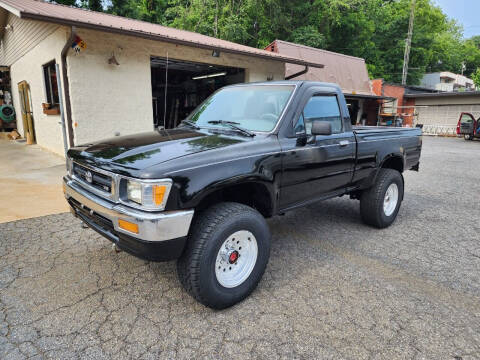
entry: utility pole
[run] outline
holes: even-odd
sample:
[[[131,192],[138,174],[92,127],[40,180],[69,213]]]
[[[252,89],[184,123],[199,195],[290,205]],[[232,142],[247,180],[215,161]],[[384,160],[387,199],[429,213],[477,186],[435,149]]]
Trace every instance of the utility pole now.
[[[403,66],[402,81],[402,85],[406,85],[408,72],[409,61],[411,45],[412,37],[413,33],[414,19],[416,0],[412,0],[410,17],[409,24],[408,32],[405,46],[404,61]]]

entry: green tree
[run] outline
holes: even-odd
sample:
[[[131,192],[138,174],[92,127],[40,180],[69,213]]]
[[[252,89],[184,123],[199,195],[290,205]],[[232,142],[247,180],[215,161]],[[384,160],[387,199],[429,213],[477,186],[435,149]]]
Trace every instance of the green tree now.
[[[103,11],[105,10],[104,5],[104,1],[100,0],[47,0],[47,1],[64,5],[78,7],[84,8],[95,11]]]
[[[312,25],[307,25],[293,30],[289,40],[293,42],[317,48],[324,48],[326,45],[326,40],[324,35],[320,33],[316,27]]]
[[[54,1],[52,0],[48,0],[48,2],[56,3],[68,6],[77,6],[77,1],[75,0],[58,0]]]
[[[477,68],[475,72],[473,72],[471,76],[472,76],[472,81],[473,79],[476,88],[479,89],[480,87],[480,67],[478,68]]]
[[[410,14],[411,0],[215,0],[57,0],[57,2],[72,6],[77,6],[127,17],[187,30],[259,48],[263,48],[276,39],[284,40],[364,58],[371,77],[381,77],[390,82],[401,82],[404,52]],[[432,0],[417,0],[408,77],[408,84],[418,84],[424,73],[444,70],[459,73],[465,64],[465,75],[469,76],[480,67],[480,35],[467,40],[462,36],[463,30],[455,21],[450,20]]]

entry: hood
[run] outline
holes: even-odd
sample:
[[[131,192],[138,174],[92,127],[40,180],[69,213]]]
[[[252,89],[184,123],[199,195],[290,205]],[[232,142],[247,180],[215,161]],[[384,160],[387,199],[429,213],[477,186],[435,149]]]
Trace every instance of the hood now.
[[[79,146],[69,151],[69,155],[78,160],[94,165],[114,165],[125,168],[139,170],[171,160],[176,159],[192,154],[208,150],[217,149],[249,140],[248,138],[236,136],[223,132],[215,132],[203,130],[191,130],[184,127],[170,130],[161,130],[127,136],[111,138],[96,143]]]

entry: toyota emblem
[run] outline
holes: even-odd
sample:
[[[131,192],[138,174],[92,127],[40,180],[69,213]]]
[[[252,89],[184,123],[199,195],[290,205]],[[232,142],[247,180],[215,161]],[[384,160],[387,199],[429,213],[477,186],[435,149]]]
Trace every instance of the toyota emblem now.
[[[93,180],[93,177],[91,172],[90,171],[86,171],[85,176],[86,181],[91,184]]]

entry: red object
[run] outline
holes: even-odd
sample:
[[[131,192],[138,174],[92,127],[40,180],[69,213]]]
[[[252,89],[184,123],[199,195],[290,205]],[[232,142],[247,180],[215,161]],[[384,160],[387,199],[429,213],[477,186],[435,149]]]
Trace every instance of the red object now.
[[[475,119],[475,118],[471,113],[463,112],[460,115],[457,125],[456,132],[457,135],[461,135],[461,129],[462,119],[464,115],[465,115],[469,116],[472,120],[472,124],[473,130],[471,135],[475,137],[476,136],[476,132],[478,127],[478,123],[480,119]]]
[[[234,251],[230,254],[229,259],[229,263],[232,264],[236,262],[238,258],[238,252],[236,251]]]

